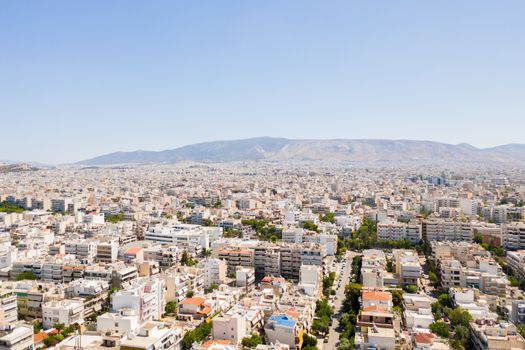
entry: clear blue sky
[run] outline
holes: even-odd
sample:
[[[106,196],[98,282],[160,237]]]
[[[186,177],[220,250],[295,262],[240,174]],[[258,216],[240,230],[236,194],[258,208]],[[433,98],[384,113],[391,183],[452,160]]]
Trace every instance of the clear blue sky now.
[[[264,136],[296,138],[367,138],[424,139],[455,143],[466,142],[482,147],[508,143],[525,143],[525,0],[480,0],[288,1],[284,0],[236,1],[129,1],[98,0],[80,1],[11,1],[0,3],[0,125],[2,144],[0,159],[31,160],[53,163],[76,161],[119,150],[162,150],[196,142]]]

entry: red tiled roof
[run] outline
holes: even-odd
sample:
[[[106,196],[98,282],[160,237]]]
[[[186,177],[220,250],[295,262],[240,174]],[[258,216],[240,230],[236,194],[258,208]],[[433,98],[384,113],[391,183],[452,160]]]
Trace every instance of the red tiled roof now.
[[[38,344],[42,342],[44,339],[49,337],[47,333],[42,331],[37,334],[34,334],[34,344]]]
[[[126,254],[135,254],[139,252],[139,251],[143,249],[142,247],[132,247],[128,249],[127,248]]]
[[[369,291],[363,291],[362,296],[363,300],[373,300],[386,301],[391,300],[391,294],[387,292]]]
[[[193,298],[188,298],[180,302],[180,305],[186,305],[190,304],[193,305],[198,306],[202,305],[205,301],[205,299],[201,297],[191,297]]]
[[[233,343],[229,340],[217,339],[211,339],[213,340],[209,340],[203,343],[202,345],[207,348],[208,347],[214,344],[226,345],[230,345]]]
[[[431,344],[434,337],[431,333],[420,333],[413,336],[416,343],[421,344]]]

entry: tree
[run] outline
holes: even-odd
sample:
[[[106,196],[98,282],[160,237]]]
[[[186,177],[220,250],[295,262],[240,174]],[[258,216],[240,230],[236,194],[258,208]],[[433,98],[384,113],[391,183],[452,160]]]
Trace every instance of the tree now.
[[[335,223],[335,217],[334,213],[330,212],[328,213],[320,216],[320,221],[324,222]]]
[[[432,271],[429,271],[428,276],[429,274],[429,279],[435,288],[436,287],[439,285],[439,281],[437,275],[437,274]]]
[[[169,303],[168,301],[165,307],[165,313],[168,314],[174,314],[177,310],[177,303],[174,301],[170,301]]]
[[[387,258],[386,261],[386,271],[389,272],[393,272],[393,267],[392,260],[389,258]]]
[[[311,221],[305,221],[303,224],[303,228],[306,230],[312,231],[319,232],[319,230],[318,226]]]
[[[196,264],[196,262],[191,258],[186,250],[184,250],[182,254],[180,264],[186,266],[192,266]]]
[[[443,322],[441,321],[437,321],[439,322],[433,322],[429,327],[432,332],[437,335],[443,338],[448,338],[450,334],[449,326]]]
[[[18,275],[17,275],[16,279],[17,281],[26,280],[36,280],[37,278],[37,276],[31,271],[25,271]]]
[[[400,306],[401,308],[403,301],[403,291],[398,289],[399,290],[394,290],[392,293],[392,297],[393,305],[396,306]]]
[[[460,325],[459,325],[454,328],[454,340],[455,340],[460,344],[461,344],[462,348],[467,348],[468,345],[470,341],[470,334],[469,330],[466,326]]]
[[[212,328],[211,323],[204,322],[198,326],[194,329],[190,331],[186,332],[182,340],[182,350],[190,350],[193,344],[193,343],[202,341],[211,334],[211,330]]]
[[[214,222],[210,219],[206,218],[204,219],[203,220],[203,226],[209,227],[214,226]]]
[[[337,347],[337,350],[353,350],[354,348],[354,343],[353,338],[349,339],[345,338],[342,338],[339,343]]]
[[[329,318],[325,316],[321,317],[323,318],[318,318],[313,320],[312,326],[312,330],[318,334],[322,333],[324,334],[328,333],[329,329]]]
[[[253,334],[249,337],[244,337],[242,340],[241,344],[246,347],[253,348],[258,347],[256,346],[263,343],[263,340],[261,336],[255,333],[251,333]]]
[[[57,329],[59,331],[61,330],[66,326],[62,323],[55,323],[53,326],[53,328]]]
[[[189,290],[186,294],[186,298],[190,298],[193,297],[194,293],[192,290]]]
[[[0,212],[9,213],[21,213],[25,211],[26,210],[22,207],[16,204],[7,201],[4,201],[0,202]]]
[[[117,223],[124,220],[124,215],[123,213],[119,213],[117,214],[111,215],[106,215],[105,218],[105,222],[113,223]]]
[[[475,234],[473,238],[473,242],[481,245],[483,242],[483,236],[480,234]]]
[[[317,345],[317,338],[308,334],[304,333],[303,338],[302,349],[304,349],[306,347],[316,347]]]
[[[405,290],[407,293],[411,293],[412,294],[417,293],[417,286],[415,285],[407,285],[406,287],[405,285]]]
[[[447,314],[448,317],[454,326],[462,325],[463,326],[468,327],[470,322],[472,319],[472,317],[468,311],[458,307],[459,308],[450,309],[450,310]]]
[[[211,284],[210,287],[205,289],[205,293],[210,293],[219,288],[219,285],[217,284]]]
[[[520,284],[518,279],[513,276],[509,275],[507,277],[512,287],[519,287]]]
[[[519,332],[521,336],[525,338],[525,324],[522,324],[517,326],[518,330],[518,332]]]
[[[451,307],[452,305],[449,295],[447,293],[443,293],[438,296],[438,302],[444,307]]]

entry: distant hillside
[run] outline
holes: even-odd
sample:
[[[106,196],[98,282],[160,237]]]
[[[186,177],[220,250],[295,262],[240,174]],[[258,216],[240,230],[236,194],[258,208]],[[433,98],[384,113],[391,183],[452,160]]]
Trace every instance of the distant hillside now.
[[[247,161],[260,160],[283,161],[317,161],[321,160],[338,161],[351,161],[355,162],[368,161],[452,161],[501,162],[525,162],[525,145],[513,144],[484,149],[479,149],[467,144],[454,145],[428,141],[396,140],[349,140],[345,139],[323,140],[294,140],[279,138],[262,137],[249,139],[228,141],[218,141],[195,144],[164,151],[147,151],[117,152],[82,161],[76,164],[83,165],[106,165],[127,164],[172,163],[180,161],[213,162]]]
[[[16,163],[4,164],[0,162],[0,173],[16,172],[27,171],[31,171],[38,170],[38,168],[32,166],[32,165],[25,163]]]

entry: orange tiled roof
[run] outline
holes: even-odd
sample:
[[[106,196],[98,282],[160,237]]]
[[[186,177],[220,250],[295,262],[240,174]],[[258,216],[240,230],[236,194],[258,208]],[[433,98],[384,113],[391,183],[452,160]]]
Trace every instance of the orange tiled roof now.
[[[211,307],[207,306],[203,307],[200,311],[196,312],[203,315],[207,315],[210,314],[212,310]]]
[[[34,335],[34,344],[38,344],[42,342],[44,339],[49,337],[47,333],[42,331]]]
[[[414,338],[415,342],[420,344],[422,343],[427,344],[431,344],[434,337],[431,333],[421,333],[414,335]]]
[[[363,300],[373,300],[386,301],[391,300],[391,294],[387,292],[371,291],[363,291],[362,296]]]
[[[363,311],[367,312],[372,311],[379,312],[383,312],[387,311],[382,307],[377,305],[372,305],[363,308]]]
[[[143,249],[142,247],[133,247],[129,248],[126,252],[126,254],[135,254],[139,252],[139,251]]]
[[[226,345],[230,345],[233,343],[229,340],[217,339],[213,339],[207,341],[202,344],[204,347],[208,347],[214,344]]]
[[[189,304],[193,305],[198,306],[202,305],[205,301],[205,299],[201,297],[191,297],[193,298],[188,298],[180,302],[180,305],[189,305]]]

